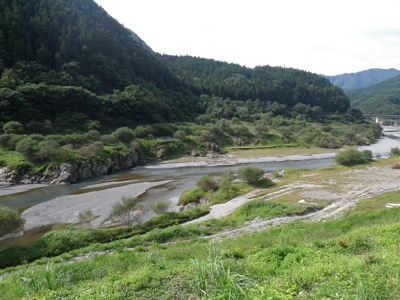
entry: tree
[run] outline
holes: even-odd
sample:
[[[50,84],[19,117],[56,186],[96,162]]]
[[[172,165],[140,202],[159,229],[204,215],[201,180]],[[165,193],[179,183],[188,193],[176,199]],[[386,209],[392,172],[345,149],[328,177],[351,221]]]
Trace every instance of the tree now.
[[[160,200],[150,204],[149,206],[152,211],[157,214],[161,214],[166,212],[171,205],[172,203],[173,202],[169,199],[163,201],[161,200]]]
[[[118,128],[112,135],[116,137],[119,141],[125,144],[129,144],[135,137],[134,131],[131,129],[127,127],[120,127],[122,128]]]
[[[23,126],[21,123],[14,121],[9,121],[3,126],[3,130],[5,134],[19,134],[23,133]]]
[[[393,147],[395,148],[391,148],[390,153],[390,155],[395,155],[399,156],[400,154],[400,149],[397,147]]]
[[[90,225],[89,226],[90,228],[91,224],[91,221],[95,219],[96,217],[93,212],[92,210],[88,209],[81,211],[78,216],[79,222],[82,223]]]
[[[196,184],[200,189],[206,192],[206,191],[215,190],[218,188],[218,185],[215,179],[212,177],[208,175],[206,175],[199,179]]]
[[[355,149],[349,149],[351,150],[344,151],[337,154],[334,159],[335,161],[336,162],[340,164],[347,165],[366,162],[371,159],[372,159],[372,152],[369,150],[365,150],[361,152]]]
[[[25,221],[17,211],[13,209],[6,207],[0,207],[0,237],[11,232],[21,228],[25,222]]]
[[[178,130],[173,134],[173,138],[176,139],[183,140],[186,136],[186,132],[182,130]]]
[[[245,167],[242,167],[237,170],[237,176],[245,181],[250,184],[256,184],[261,179],[264,174],[265,173],[263,169],[255,167],[247,166],[243,166]]]
[[[130,226],[135,222],[141,223],[143,217],[146,210],[144,206],[139,203],[139,199],[137,197],[127,196],[123,196],[121,202],[118,202],[113,205],[109,217],[112,222],[116,222],[118,221],[122,222],[125,226]]]
[[[141,224],[142,223],[146,213],[148,210],[148,208],[141,204],[137,204],[135,208],[135,212],[132,216],[133,220],[139,224]]]
[[[20,153],[25,157],[29,159],[34,160],[37,158],[38,148],[38,142],[29,137],[26,137],[19,141],[16,146],[16,151]]]

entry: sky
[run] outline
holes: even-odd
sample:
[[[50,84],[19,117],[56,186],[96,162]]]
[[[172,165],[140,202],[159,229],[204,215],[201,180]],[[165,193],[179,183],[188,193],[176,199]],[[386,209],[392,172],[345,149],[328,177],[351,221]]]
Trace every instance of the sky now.
[[[156,52],[163,54],[178,55],[187,55],[240,64],[251,68],[264,65],[288,67],[326,75],[335,75],[358,72],[372,68],[393,68],[400,69],[400,23],[399,18],[400,0],[257,0],[94,0],[113,17],[126,27],[132,30]]]

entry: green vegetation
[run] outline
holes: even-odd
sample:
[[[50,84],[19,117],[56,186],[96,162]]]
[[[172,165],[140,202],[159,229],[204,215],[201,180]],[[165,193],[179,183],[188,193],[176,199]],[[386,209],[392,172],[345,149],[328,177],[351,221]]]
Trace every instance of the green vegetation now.
[[[216,180],[212,177],[207,175],[199,179],[196,184],[198,188],[200,188],[203,192],[212,191],[216,190],[218,188],[218,184]]]
[[[13,231],[17,230],[22,227],[25,221],[16,210],[6,207],[0,207],[0,237],[4,236],[4,235],[12,232]]]
[[[395,148],[391,148],[390,153],[390,155],[395,155],[399,156],[400,154],[400,149],[397,147],[393,147]]]
[[[267,188],[275,184],[270,179],[261,177],[266,173],[261,169],[247,166],[238,169],[235,175],[232,170],[229,169],[224,172],[218,180],[208,175],[204,176],[197,181],[197,187],[184,191],[180,196],[178,204],[182,206],[192,203],[198,203],[203,200],[212,204],[223,203],[239,195],[247,193],[256,187],[261,188]],[[236,176],[246,182],[240,182],[232,183]]]
[[[194,233],[205,225],[174,226],[164,230],[156,230],[146,235],[104,244],[97,244],[50,259],[42,259],[33,264],[19,267],[23,272],[6,272],[0,287],[1,294],[8,299],[21,299],[25,297],[39,297],[43,299],[64,298],[96,299],[100,296],[121,299],[131,298],[140,299],[212,298],[217,296],[224,299],[318,299],[339,297],[345,299],[399,299],[398,286],[400,280],[395,260],[398,251],[399,209],[395,208],[383,211],[352,215],[335,221],[311,223],[295,222],[265,231],[226,240],[221,244],[211,244],[205,239],[196,239]],[[104,251],[108,249],[115,249],[113,254],[67,264],[62,262],[82,253],[93,251]],[[176,242],[165,245],[159,244],[172,239]],[[137,247],[130,251],[124,247]],[[192,238],[188,242],[178,240]]]
[[[245,181],[250,184],[257,184],[260,180],[262,176],[263,176],[265,172],[262,169],[248,166],[246,166],[239,168],[237,171],[237,176]]]
[[[88,209],[81,211],[78,216],[78,218],[79,222],[83,224],[87,224],[90,228],[91,223],[96,217],[93,212],[92,210]]]
[[[352,107],[356,108],[360,110],[365,114],[400,115],[400,100],[398,92],[400,85],[400,77],[397,76],[384,81],[369,87],[351,90],[346,91],[347,96],[350,98]]]
[[[149,207],[154,213],[158,214],[162,214],[166,212],[172,204],[172,201],[169,199],[163,201],[161,200],[160,200],[150,204]]]
[[[372,143],[381,133],[382,128],[363,119],[361,111],[350,108],[350,102],[344,92],[316,74],[293,69],[266,66],[251,68],[200,58],[160,55],[145,49],[132,38],[132,32],[122,26],[91,0],[13,1],[0,0],[0,166],[15,174],[37,173],[64,162],[101,161],[118,154],[137,152],[143,161],[191,155],[195,156],[222,155],[227,147],[239,149],[265,149],[281,147],[322,147],[331,149]],[[400,279],[397,265],[400,215],[397,208],[378,212],[368,212],[369,203],[339,220],[313,223],[295,222],[274,227],[270,230],[225,240],[220,246],[210,244],[206,237],[227,228],[238,227],[258,217],[268,219],[278,216],[305,213],[312,205],[300,205],[290,195],[265,202],[261,192],[256,199],[247,203],[226,218],[209,220],[198,224],[179,225],[208,213],[208,204],[196,205],[192,208],[178,212],[165,212],[170,202],[161,200],[151,208],[159,214],[144,223],[142,217],[145,210],[135,198],[127,196],[114,206],[109,218],[124,223],[125,227],[102,229],[75,229],[65,225],[63,230],[52,230],[31,246],[12,247],[0,252],[0,272],[5,276],[0,279],[0,296],[7,299],[217,299],[399,299]],[[229,170],[219,178],[202,178],[196,187],[183,193],[179,201],[181,206],[204,199],[212,204],[224,202],[257,188],[266,188],[273,184],[256,168],[243,167],[236,173],[246,182],[234,182],[235,174]],[[0,218],[6,221],[0,228],[8,232],[19,227],[23,222],[17,213],[0,208]],[[370,152],[344,151],[336,159],[345,165],[370,160]],[[89,225],[95,216],[90,210],[80,212],[79,220]],[[72,263],[66,261],[91,252],[97,257]],[[321,176],[346,166],[335,166],[321,170]],[[299,171],[293,171],[284,176],[284,180]],[[397,103],[392,94],[388,102]],[[392,199],[388,195],[377,202]],[[321,199],[318,208],[328,201]]]
[[[145,213],[147,209],[143,205],[139,203],[139,199],[135,197],[127,196],[123,196],[122,201],[114,204],[110,213],[109,218],[112,222],[119,222],[127,226],[131,226],[134,222],[141,223]]]
[[[334,159],[337,163],[345,165],[350,165],[359,163],[363,163],[367,162],[372,159],[372,152],[369,150],[364,150],[361,152],[355,149],[351,149],[339,153],[336,155]]]

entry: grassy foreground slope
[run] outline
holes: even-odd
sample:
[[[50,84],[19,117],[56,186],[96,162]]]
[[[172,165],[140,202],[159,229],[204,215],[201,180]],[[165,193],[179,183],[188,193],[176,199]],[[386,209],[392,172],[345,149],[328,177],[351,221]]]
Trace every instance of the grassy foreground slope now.
[[[266,231],[247,235],[213,244],[204,239],[195,239],[164,245],[156,243],[131,249],[120,249],[111,253],[72,263],[61,263],[62,259],[46,260],[24,267],[22,271],[8,274],[0,282],[0,289],[4,299],[30,299],[35,296],[39,299],[155,299],[343,299],[399,299],[398,246],[400,217],[398,208],[376,213],[369,213],[355,215],[331,222],[306,223],[296,222]]]
[[[143,235],[101,244],[99,243],[52,258],[43,258],[33,263],[3,270],[3,276],[0,280],[0,295],[6,299],[120,299],[399,299],[399,272],[400,208],[385,209],[383,203],[396,201],[398,193],[395,185],[389,193],[371,195],[380,184],[385,191],[389,185],[388,179],[380,178],[384,172],[395,183],[400,172],[392,167],[396,165],[398,156],[355,167],[333,166],[314,171],[288,172],[275,187],[263,191],[267,196],[287,185],[294,187],[303,184],[302,197],[311,190],[303,187],[313,181],[321,192],[320,183],[325,182],[339,198],[345,198],[342,193],[354,191],[356,198],[361,190],[366,195],[353,209],[346,212],[340,219],[309,222],[296,221],[276,226],[268,230],[244,234],[238,237],[213,239],[212,234],[222,229],[228,229],[263,213],[261,209],[254,211],[254,205],[243,206],[230,217],[194,224],[173,226],[166,229],[155,229]],[[293,192],[270,201],[270,212],[282,205],[298,204]],[[328,200],[321,197],[315,201],[323,207]],[[356,188],[363,182],[367,182],[368,189]],[[348,181],[353,181],[344,187],[341,181]]]

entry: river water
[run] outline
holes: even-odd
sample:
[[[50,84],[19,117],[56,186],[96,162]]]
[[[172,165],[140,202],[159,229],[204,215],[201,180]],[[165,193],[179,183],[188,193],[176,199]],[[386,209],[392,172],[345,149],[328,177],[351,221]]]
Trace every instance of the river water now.
[[[17,186],[6,188],[0,188],[0,206],[7,206],[25,211],[22,216],[27,220],[26,229],[31,231],[41,226],[47,226],[46,229],[55,222],[76,223],[78,212],[89,207],[98,217],[97,226],[105,222],[113,203],[120,201],[123,195],[138,196],[144,205],[159,200],[171,199],[173,204],[177,203],[180,194],[185,190],[194,187],[198,179],[205,175],[218,175],[228,168],[234,170],[244,165],[248,165],[261,168],[266,172],[270,172],[286,168],[302,168],[313,169],[334,164],[333,153],[310,155],[298,155],[286,157],[265,157],[230,160],[229,158],[223,160],[195,161],[187,163],[161,164],[150,164],[110,175],[100,176],[74,184],[59,186],[41,186],[27,190],[28,186]],[[383,157],[389,156],[390,148],[400,147],[400,128],[384,128],[385,137],[381,138],[375,145],[359,147],[360,150],[371,150],[374,154]],[[29,243],[36,239],[37,231],[34,238],[25,238],[24,242]],[[170,210],[177,210],[176,204]],[[151,217],[150,211],[147,217]]]

